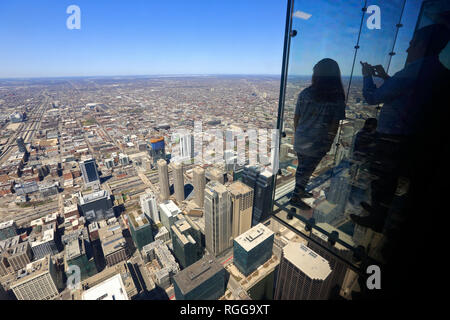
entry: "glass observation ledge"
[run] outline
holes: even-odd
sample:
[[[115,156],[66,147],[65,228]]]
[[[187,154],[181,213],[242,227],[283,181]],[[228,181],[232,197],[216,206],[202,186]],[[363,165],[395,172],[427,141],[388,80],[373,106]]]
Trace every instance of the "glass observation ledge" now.
[[[382,66],[390,76],[405,68],[411,39],[419,28],[436,23],[443,23],[438,17],[449,10],[448,1],[436,0],[415,1],[411,0],[358,0],[338,1],[316,0],[288,0],[277,125],[280,135],[279,152],[280,158],[278,175],[274,178],[273,205],[273,218],[309,241],[317,240],[321,247],[337,256],[357,272],[368,262],[383,263],[382,249],[387,239],[385,235],[355,224],[350,218],[351,214],[362,216],[369,214],[361,207],[361,202],[371,203],[371,185],[378,177],[371,172],[369,160],[359,156],[354,147],[357,136],[369,118],[378,119],[384,104],[369,105],[363,95],[363,79],[360,61]],[[312,83],[312,71],[317,62],[325,58],[331,58],[339,64],[345,97],[345,118],[339,122],[339,128],[331,149],[316,168],[306,190],[313,194],[313,198],[303,200],[313,209],[302,210],[291,205],[290,201],[295,185],[295,173],[298,163],[293,144],[294,138],[294,117],[299,94]],[[408,190],[408,179],[400,177],[385,225],[385,229],[402,222],[398,213],[401,209]],[[448,69],[450,48],[449,44],[440,55],[441,61]],[[380,86],[384,81],[375,77],[375,85]]]

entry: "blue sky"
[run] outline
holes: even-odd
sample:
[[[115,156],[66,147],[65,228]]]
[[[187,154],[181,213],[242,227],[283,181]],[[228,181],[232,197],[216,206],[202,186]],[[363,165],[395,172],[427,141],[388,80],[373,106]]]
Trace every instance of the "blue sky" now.
[[[281,67],[286,7],[286,1],[282,0],[127,0],[16,0],[0,2],[0,78],[15,77],[41,77],[64,76],[179,74],[280,74]],[[310,74],[314,63],[326,56],[339,61],[344,76],[349,72],[363,0],[322,0],[306,1],[297,0],[295,10],[300,10],[313,15],[307,20],[295,18],[294,27],[299,30],[299,35],[292,41],[290,74]],[[382,10],[382,30],[363,31],[360,58],[375,64],[386,64],[402,0],[371,0],[368,4],[379,4]],[[399,36],[399,52],[406,50],[421,0],[408,0],[409,6],[405,12],[405,26]],[[81,30],[67,30],[66,25],[66,8],[73,3],[81,8]],[[392,69],[401,68],[405,55],[394,56]]]

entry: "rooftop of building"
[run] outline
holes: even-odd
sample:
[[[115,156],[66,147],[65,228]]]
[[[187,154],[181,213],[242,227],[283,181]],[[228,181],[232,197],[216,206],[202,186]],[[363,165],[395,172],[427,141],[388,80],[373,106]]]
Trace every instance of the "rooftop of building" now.
[[[182,212],[181,211],[178,206],[176,206],[174,202],[172,200],[168,200],[159,204],[159,205],[161,209],[166,215],[169,214],[172,216],[175,216]]]
[[[304,273],[311,279],[316,280],[325,280],[332,271],[328,261],[306,246],[302,243],[290,241],[283,249],[283,254],[285,259],[286,259]]]
[[[20,240],[20,236],[18,235],[13,237],[0,241],[0,253],[14,247],[15,246],[19,244]]]
[[[26,282],[39,275],[48,272],[50,265],[51,261],[50,254],[36,261],[30,263],[24,268],[18,271],[16,275],[16,279],[10,288],[12,288],[22,283]]]
[[[99,229],[99,235],[101,242],[102,249],[105,256],[117,251],[126,246],[126,241],[123,236],[121,227],[119,223],[114,224],[106,226]]]
[[[48,229],[44,231],[31,243],[31,247],[39,246],[40,245],[47,242],[55,240],[54,239],[54,230],[52,229]]]
[[[236,195],[245,194],[249,193],[253,191],[250,187],[240,181],[236,181],[234,182],[228,186],[228,190],[232,195]]]
[[[0,230],[3,229],[10,227],[14,225],[14,220],[10,220],[5,222],[0,223]]]
[[[177,273],[174,277],[174,279],[183,294],[186,294],[211,277],[218,273],[218,272],[225,271],[224,267],[216,260],[210,256],[205,256],[200,260],[196,262],[187,268]]]
[[[251,251],[253,249],[261,243],[275,234],[272,231],[261,223],[253,227],[242,234],[235,238],[235,240],[241,247],[247,251]]]
[[[136,229],[146,226],[150,224],[149,221],[145,215],[146,214],[139,214],[139,213],[135,211],[131,211],[133,212],[128,213],[129,221],[133,226],[135,230]]]
[[[82,254],[82,248],[80,245],[80,241],[78,240],[78,236],[77,238],[73,239],[70,240],[66,245],[64,249],[65,251],[67,261],[68,260],[74,259],[78,257]]]
[[[218,193],[223,193],[227,192],[227,188],[222,184],[216,181],[211,181],[207,183],[205,187],[205,192],[213,193],[217,192]]]
[[[82,293],[82,300],[129,300],[122,278],[120,274],[117,274],[112,277],[89,289]]]
[[[79,196],[80,204],[82,205],[86,203],[92,202],[102,198],[106,198],[109,197],[109,193],[105,190],[100,190],[84,195],[83,196],[80,192],[80,198]]]

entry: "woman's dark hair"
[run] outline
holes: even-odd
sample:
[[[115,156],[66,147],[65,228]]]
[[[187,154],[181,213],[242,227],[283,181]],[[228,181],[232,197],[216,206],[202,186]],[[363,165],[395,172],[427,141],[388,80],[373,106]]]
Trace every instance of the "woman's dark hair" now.
[[[315,65],[313,69],[312,82],[311,86],[313,99],[318,102],[338,102],[345,101],[345,95],[343,85],[341,79],[341,74],[339,66],[336,61],[326,58],[321,60]]]

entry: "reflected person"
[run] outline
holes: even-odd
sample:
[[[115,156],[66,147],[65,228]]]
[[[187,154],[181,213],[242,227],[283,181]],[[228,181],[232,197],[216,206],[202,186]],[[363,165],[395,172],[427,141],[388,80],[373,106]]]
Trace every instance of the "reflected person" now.
[[[423,126],[428,125],[423,122],[427,114],[436,112],[437,105],[430,104],[430,100],[439,85],[448,79],[449,71],[442,64],[439,59],[439,54],[446,46],[449,40],[449,31],[446,26],[439,24],[433,24],[417,30],[407,50],[408,55],[404,68],[391,77],[386,73],[382,66],[371,66],[370,64],[361,62],[364,80],[363,95],[367,103],[373,105],[384,104],[380,111],[377,132],[375,151],[370,166],[370,172],[378,178],[371,182],[371,204],[361,201],[361,205],[370,215],[363,217],[351,214],[351,218],[355,223],[381,233],[383,230],[388,213],[397,188],[397,184],[399,176],[410,177],[412,173],[411,162],[412,164],[414,146],[412,142]],[[380,87],[376,87],[373,80],[373,76],[382,78],[384,82]]]
[[[312,208],[301,199],[313,196],[305,190],[312,174],[322,159],[330,149],[337,133],[339,125],[339,121],[345,119],[345,95],[342,83],[340,68],[336,61],[327,58],[318,62],[313,68],[312,85],[305,89],[299,94],[296,106],[294,120],[295,136],[294,149],[297,154],[298,162],[296,174],[296,182],[294,192],[291,200],[291,204],[303,210],[308,210]]]

